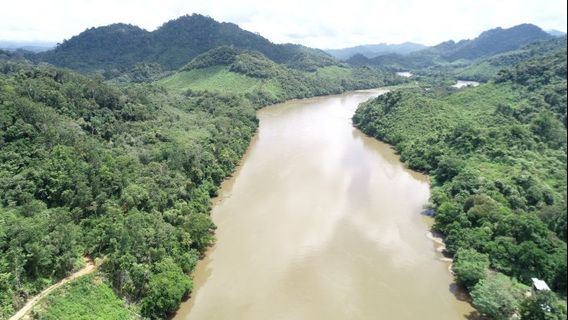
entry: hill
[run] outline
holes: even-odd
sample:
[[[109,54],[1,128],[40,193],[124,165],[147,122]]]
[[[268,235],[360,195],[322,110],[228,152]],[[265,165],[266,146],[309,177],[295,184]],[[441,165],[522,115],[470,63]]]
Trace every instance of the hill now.
[[[239,94],[244,94],[261,105],[266,105],[294,98],[303,98],[320,95],[334,94],[350,90],[376,87],[401,83],[402,79],[390,73],[366,68],[354,68],[343,65],[322,66],[313,72],[302,71],[276,63],[259,52],[223,46],[211,50],[195,58],[178,72],[161,79],[157,83],[171,90],[178,92],[183,92],[187,90],[197,91],[228,92]]]
[[[507,29],[497,28],[486,31],[482,33],[474,39],[470,40],[465,40],[455,43],[451,41],[437,45],[429,50],[437,53],[443,58],[449,61],[454,61],[460,59],[474,60],[479,58],[488,57],[499,53],[516,50],[526,45],[536,41],[549,39],[553,37],[535,25],[527,24],[522,24]]]
[[[347,62],[351,64],[360,65],[377,66],[383,68],[393,70],[417,70],[424,69],[435,66],[443,66],[456,63],[460,64],[469,63],[476,60],[487,58],[506,52],[517,50],[533,42],[548,40],[554,38],[538,27],[530,24],[522,24],[517,26],[506,29],[498,28],[492,29],[484,32],[474,39],[470,40],[462,40],[458,42],[451,41],[447,41],[426,49],[410,53],[406,55],[394,54],[379,56],[365,61],[358,57],[353,57]]]
[[[407,42],[399,44],[388,44],[384,43],[371,45],[364,45],[347,48],[339,49],[330,49],[324,50],[328,53],[338,59],[342,60],[346,60],[350,58],[355,55],[360,54],[368,58],[372,58],[383,55],[395,53],[404,55],[413,52],[425,49],[428,47],[417,43]]]
[[[482,81],[487,81],[496,77],[499,71],[511,68],[520,63],[550,52],[565,49],[567,45],[567,38],[564,36],[547,40],[534,42],[520,49],[500,54],[476,61],[472,64],[464,68],[457,68],[454,72],[458,78],[463,79]]]
[[[131,68],[137,63],[155,63],[171,70],[179,68],[198,55],[214,48],[224,45],[238,48],[258,51],[277,63],[282,63],[294,68],[312,70],[317,67],[336,64],[337,62],[323,51],[292,44],[274,44],[257,34],[243,30],[233,23],[220,23],[211,18],[197,14],[183,16],[167,22],[153,32],[149,32],[138,27],[125,24],[115,24],[107,26],[89,29],[59,45],[54,49],[34,56],[36,61],[45,61],[58,66],[66,67],[84,72],[102,71],[123,71]]]

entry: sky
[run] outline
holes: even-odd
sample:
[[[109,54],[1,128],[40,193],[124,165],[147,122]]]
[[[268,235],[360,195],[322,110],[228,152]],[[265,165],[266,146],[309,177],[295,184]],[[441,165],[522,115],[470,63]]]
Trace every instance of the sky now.
[[[134,24],[150,31],[154,30],[165,22],[186,14],[198,13],[209,16],[219,21],[236,23],[243,29],[259,33],[275,43],[296,43],[319,48],[340,48],[363,44],[414,42],[431,45],[444,41],[475,38],[482,31],[496,27],[509,27],[522,23],[533,23],[546,30],[554,29],[566,32],[567,18],[567,0],[356,0],[163,0],[0,0],[0,40],[19,41],[37,41],[60,42],[77,34],[88,28],[120,22]]]

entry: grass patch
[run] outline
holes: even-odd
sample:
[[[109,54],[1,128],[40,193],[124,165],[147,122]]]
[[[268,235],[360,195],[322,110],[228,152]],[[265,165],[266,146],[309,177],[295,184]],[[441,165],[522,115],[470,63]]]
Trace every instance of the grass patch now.
[[[61,320],[68,319],[78,320],[97,319],[136,319],[137,317],[135,313],[127,308],[124,303],[113,291],[103,278],[96,273],[82,277],[59,288],[40,301],[33,310],[33,317],[37,319]]]
[[[223,66],[216,66],[207,68],[179,72],[158,81],[159,84],[171,90],[179,92],[189,89],[197,91],[211,91],[229,93],[243,93],[252,91],[263,87],[263,80],[257,79],[229,71],[227,67]]]
[[[344,67],[336,66],[327,66],[325,67],[320,68],[316,71],[316,75],[319,77],[326,78],[341,78],[350,77],[352,74],[352,70],[353,69]]]

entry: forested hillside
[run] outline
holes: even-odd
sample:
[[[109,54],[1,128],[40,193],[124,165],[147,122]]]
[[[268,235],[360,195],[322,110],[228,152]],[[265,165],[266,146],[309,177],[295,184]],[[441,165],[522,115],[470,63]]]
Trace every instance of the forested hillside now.
[[[178,72],[157,82],[169,89],[179,92],[187,90],[201,91],[228,92],[242,94],[259,105],[266,105],[294,98],[303,98],[321,95],[334,94],[350,90],[370,88],[401,83],[403,79],[391,73],[365,68],[353,68],[346,66],[321,66],[314,72],[299,71],[274,62],[258,52],[222,46],[207,52],[195,58]]]
[[[230,23],[221,23],[203,15],[194,14],[169,21],[154,31],[150,32],[135,26],[124,24],[117,24],[89,29],[65,41],[52,50],[29,57],[37,61],[43,61],[84,72],[103,71],[106,77],[114,77],[140,63],[156,63],[167,69],[173,70],[181,67],[198,55],[222,45],[261,52],[270,59],[296,69],[309,70],[317,66],[325,66],[338,64],[335,60],[323,51],[292,44],[274,44],[257,34],[240,29],[237,25]]]
[[[428,50],[436,52],[449,61],[454,61],[460,59],[466,59],[470,60],[494,55],[503,52],[515,50],[520,48],[535,41],[551,39],[553,37],[535,25],[527,24],[522,24],[507,29],[497,28],[486,31],[482,33],[474,39],[470,40],[463,40],[456,43],[452,41],[446,42],[434,47]]]
[[[436,67],[456,64],[462,64],[477,60],[491,57],[501,53],[517,50],[534,42],[553,39],[554,37],[545,32],[538,27],[530,24],[522,24],[508,29],[496,28],[484,32],[474,39],[455,42],[450,40],[429,48],[404,55],[396,54],[383,55],[371,59],[360,56],[355,56],[348,60],[350,64],[359,66],[363,65],[380,67],[385,69],[396,70],[418,70],[432,67]]]
[[[494,82],[477,87],[457,91],[446,89],[399,91],[384,95],[361,106],[352,120],[364,132],[394,145],[404,161],[412,168],[430,173],[433,180],[432,205],[436,211],[434,229],[444,235],[448,253],[455,256],[454,269],[458,281],[471,290],[474,305],[482,312],[498,319],[506,319],[514,312],[525,312],[538,302],[524,299],[524,289],[516,281],[530,286],[532,277],[543,279],[560,295],[566,296],[567,259],[566,254],[566,101],[566,48],[524,62],[507,71],[502,71]],[[556,310],[565,317],[565,306]],[[554,309],[558,302],[547,302]]]
[[[216,186],[231,172],[245,150],[256,127],[255,108],[248,100],[238,96],[203,94],[195,96],[172,95],[153,85],[135,85],[124,88],[111,87],[97,80],[52,67],[0,62],[0,227],[0,318],[6,318],[21,306],[28,297],[79,266],[83,256],[103,259],[102,272],[117,293],[129,301],[140,303],[142,316],[160,316],[176,308],[181,298],[191,290],[190,273],[199,257],[212,240],[211,231],[214,227],[208,216],[210,196],[215,194]]]
[[[476,62],[463,68],[456,68],[454,72],[458,78],[464,79],[482,81],[487,81],[493,79],[497,76],[498,72],[504,69],[509,69],[522,62],[562,48],[566,48],[568,39],[564,36],[542,41],[538,41],[516,50],[500,54],[476,61]]]

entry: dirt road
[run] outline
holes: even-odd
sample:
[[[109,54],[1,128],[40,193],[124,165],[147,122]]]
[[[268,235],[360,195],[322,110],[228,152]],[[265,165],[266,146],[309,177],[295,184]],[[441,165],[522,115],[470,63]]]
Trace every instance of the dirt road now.
[[[97,269],[94,263],[91,259],[85,258],[86,265],[81,269],[77,271],[56,283],[45,289],[41,292],[28,301],[17,313],[10,318],[10,320],[19,320],[23,318],[36,304],[38,302],[52,291],[60,287],[68,282],[93,272]]]

